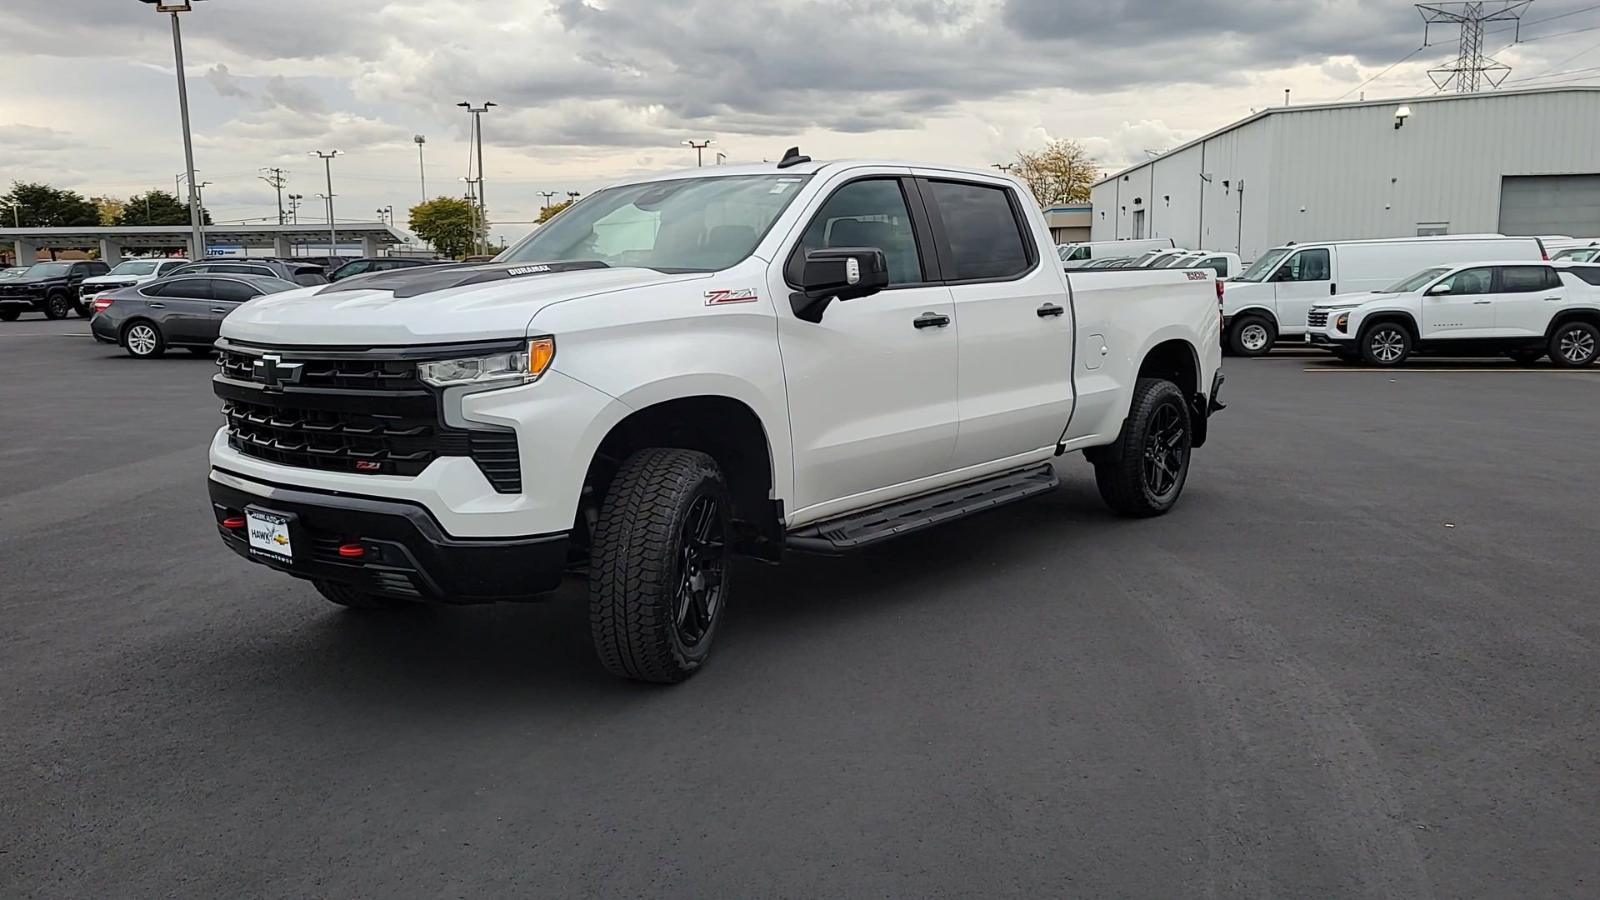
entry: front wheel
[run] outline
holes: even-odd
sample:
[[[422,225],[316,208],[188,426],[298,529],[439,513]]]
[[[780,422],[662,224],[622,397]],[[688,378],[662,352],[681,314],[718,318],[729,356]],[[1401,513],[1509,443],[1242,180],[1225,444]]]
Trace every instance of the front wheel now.
[[[655,448],[639,451],[625,461],[609,487],[594,530],[590,554],[589,603],[591,637],[602,666],[617,676],[646,682],[678,683],[695,673],[707,659],[728,598],[731,561],[731,498],[717,463],[704,453],[678,449]]]
[[[1360,344],[1363,358],[1368,364],[1379,367],[1394,367],[1403,364],[1410,355],[1412,348],[1412,340],[1409,332],[1403,326],[1393,322],[1382,322],[1365,329]]]
[[[1130,517],[1151,517],[1165,514],[1175,505],[1186,483],[1192,447],[1191,413],[1182,391],[1172,382],[1159,379],[1140,379],[1137,384],[1132,408],[1120,438],[1115,461],[1102,461],[1095,464],[1096,483],[1103,500],[1117,514]]]
[[[1265,355],[1269,352],[1277,338],[1277,327],[1267,318],[1255,315],[1244,315],[1234,321],[1229,332],[1229,347],[1237,355],[1248,357],[1257,357]]]
[[[46,299],[43,311],[47,319],[56,320],[66,318],[72,311],[74,305],[66,294],[60,292],[49,295]]]
[[[124,333],[122,343],[128,354],[134,358],[145,359],[160,357],[165,351],[164,339],[158,327],[148,321],[138,321],[129,326]]]
[[[1558,327],[1551,338],[1549,353],[1551,360],[1556,366],[1564,368],[1580,368],[1593,365],[1600,350],[1600,329],[1588,322],[1575,321],[1565,323]]]

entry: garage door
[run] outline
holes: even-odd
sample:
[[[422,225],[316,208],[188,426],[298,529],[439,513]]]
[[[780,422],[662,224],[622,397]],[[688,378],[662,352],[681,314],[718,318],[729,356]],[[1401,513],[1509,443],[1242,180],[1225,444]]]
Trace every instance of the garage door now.
[[[1577,237],[1600,237],[1600,174],[1590,175],[1536,176],[1504,176],[1502,180],[1500,231],[1508,235],[1567,235]]]

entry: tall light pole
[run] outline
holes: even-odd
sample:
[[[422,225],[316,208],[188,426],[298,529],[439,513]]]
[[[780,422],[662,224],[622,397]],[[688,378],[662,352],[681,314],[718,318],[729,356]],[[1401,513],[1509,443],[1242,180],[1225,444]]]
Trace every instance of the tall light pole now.
[[[485,175],[483,157],[483,146],[481,116],[491,108],[499,105],[491,101],[486,101],[479,107],[475,107],[469,102],[464,101],[456,104],[460,107],[467,109],[473,118],[472,131],[476,144],[477,168],[477,201],[479,209],[479,220],[482,230],[483,251],[487,253],[488,243],[488,221],[484,180]]]
[[[283,189],[286,183],[286,171],[279,167],[264,167],[258,170],[262,173],[258,178],[276,189],[277,197],[278,225],[286,225],[286,218],[283,203]]]
[[[334,196],[331,178],[331,162],[333,158],[342,155],[342,151],[334,149],[330,151],[311,151],[309,155],[321,158],[325,164],[327,191],[326,195],[328,222],[330,238],[330,257],[338,257],[338,248],[334,215]]]
[[[681,141],[681,144],[695,149],[697,154],[697,167],[703,166],[703,150],[715,143],[715,139],[707,139],[703,141],[696,141],[692,139]]]
[[[551,199],[558,194],[558,192],[550,191],[546,191],[544,192],[537,192],[541,196],[545,198],[544,208],[548,208],[551,204]]]
[[[565,195],[569,198],[568,202],[569,204],[575,202],[578,197],[582,194],[576,191],[567,191]]]
[[[298,210],[301,203],[304,199],[304,194],[288,194],[288,199],[290,202],[290,214],[292,217],[293,224],[298,225]]]
[[[179,13],[191,11],[191,0],[141,0],[146,3],[155,5],[158,12],[170,14],[180,108],[180,113],[187,174],[190,185],[190,215],[193,241],[199,258],[207,256],[206,241],[200,202],[195,189],[195,169]]]
[[[424,135],[420,134],[415,134],[413,140],[418,147],[420,180],[421,188],[422,202],[426,203],[428,199],[426,184],[426,172],[423,152],[426,139]]]
[[[20,212],[21,203],[12,200],[8,205],[9,205],[13,213],[14,228],[20,229]]]

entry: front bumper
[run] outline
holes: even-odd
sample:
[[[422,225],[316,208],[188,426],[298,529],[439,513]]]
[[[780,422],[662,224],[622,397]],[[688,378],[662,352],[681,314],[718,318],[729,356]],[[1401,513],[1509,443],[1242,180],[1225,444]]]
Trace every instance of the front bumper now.
[[[447,536],[427,510],[416,504],[348,495],[304,491],[223,474],[231,484],[221,483],[215,470],[208,484],[215,521],[223,542],[242,557],[303,579],[328,581],[382,596],[439,603],[481,603],[532,599],[559,586],[567,563],[569,534],[561,533],[490,539],[460,539]],[[288,517],[293,558],[284,559],[251,549],[244,529],[229,529],[223,522],[252,508]],[[359,560],[342,556],[338,548],[353,544],[363,549]]]
[[[1354,338],[1336,338],[1320,331],[1308,331],[1305,336],[1305,343],[1310,346],[1328,349],[1353,349],[1356,345]]]
[[[0,295],[0,307],[13,306],[22,306],[28,309],[41,309],[44,298],[42,294],[37,296],[11,294],[13,295]]]

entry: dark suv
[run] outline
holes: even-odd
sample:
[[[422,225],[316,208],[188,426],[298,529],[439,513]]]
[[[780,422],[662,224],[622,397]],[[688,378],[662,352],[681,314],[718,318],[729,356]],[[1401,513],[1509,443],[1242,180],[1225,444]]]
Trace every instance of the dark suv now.
[[[328,274],[328,280],[335,282],[352,276],[405,268],[442,265],[451,262],[443,260],[399,257],[373,257],[353,259],[345,263]]]
[[[0,281],[0,320],[13,321],[30,308],[42,311],[48,319],[61,319],[72,313],[77,299],[79,286],[85,278],[107,274],[111,268],[102,261],[59,261],[36,263],[16,277]]]
[[[211,260],[192,263],[169,273],[169,277],[200,274],[225,274],[265,276],[279,278],[303,286],[319,285],[328,283],[323,267],[318,265],[265,258],[242,258],[235,260]]]

